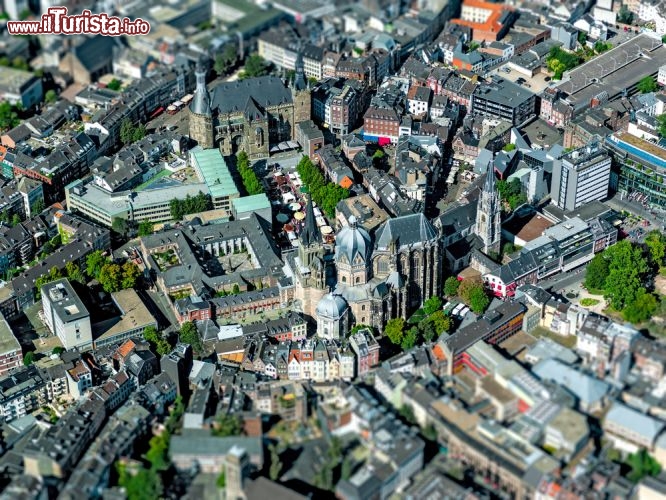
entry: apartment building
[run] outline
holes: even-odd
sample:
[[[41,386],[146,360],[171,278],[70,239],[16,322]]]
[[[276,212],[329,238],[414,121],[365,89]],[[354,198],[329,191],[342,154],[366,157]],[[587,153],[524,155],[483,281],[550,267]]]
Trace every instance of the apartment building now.
[[[81,349],[88,349],[92,347],[92,334],[90,313],[76,293],[67,279],[61,279],[56,281],[48,283],[41,288],[42,303],[45,322],[50,331],[58,336],[63,346],[68,350],[76,348]]]
[[[563,156],[560,162],[554,162],[551,187],[551,196],[553,204],[566,211],[574,210],[587,203],[606,199],[608,195],[611,175],[611,156],[597,143],[592,143],[584,147],[570,152]]]
[[[0,316],[0,377],[13,369],[23,365],[23,354],[21,346],[5,318],[1,313]]]

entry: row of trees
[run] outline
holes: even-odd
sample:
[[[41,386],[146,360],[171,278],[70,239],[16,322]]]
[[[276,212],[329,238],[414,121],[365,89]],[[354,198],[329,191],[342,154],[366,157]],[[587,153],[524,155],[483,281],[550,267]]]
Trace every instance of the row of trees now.
[[[248,195],[256,195],[264,192],[261,182],[253,169],[251,168],[247,153],[245,151],[241,151],[237,156],[237,168],[246,191]]]
[[[135,288],[141,272],[137,265],[130,261],[127,261],[121,265],[114,262],[109,258],[103,255],[101,251],[98,250],[88,255],[86,259],[86,272],[89,277],[96,279],[107,293],[113,293],[124,289]]]
[[[36,294],[37,300],[40,296],[41,292],[41,287],[46,284],[62,278],[67,278],[73,282],[77,282],[81,284],[85,284],[86,280],[83,272],[78,265],[70,261],[65,266],[64,270],[58,268],[54,266],[45,274],[36,279],[35,286],[37,290]]]
[[[423,311],[426,316],[415,325],[410,326],[401,318],[390,319],[387,323],[384,332],[392,343],[396,345],[400,345],[403,350],[407,350],[423,342],[429,343],[439,337],[442,333],[450,330],[452,325],[450,319],[442,312],[442,302],[440,298],[435,296],[427,300],[424,304]]]
[[[306,185],[313,200],[328,217],[334,217],[337,204],[342,200],[349,196],[349,191],[334,183],[330,182],[327,183],[321,170],[312,162],[308,156],[303,156],[297,167],[298,172],[304,185]]]
[[[480,314],[484,312],[490,303],[490,299],[481,281],[477,279],[466,279],[460,282],[456,277],[452,276],[446,279],[444,286],[445,294],[450,297],[459,296],[466,305],[476,314]]]
[[[174,220],[179,221],[187,214],[196,213],[204,211],[211,210],[213,207],[212,201],[210,195],[206,194],[200,192],[200,193],[193,197],[188,194],[185,199],[177,199],[175,198],[170,201],[170,212],[171,216]]]
[[[654,230],[647,235],[644,246],[625,240],[619,242],[596,255],[588,265],[585,282],[585,286],[591,291],[600,290],[609,302],[610,306],[614,309],[622,312],[625,320],[634,323],[639,323],[647,320],[656,312],[659,305],[658,297],[649,291],[654,275],[664,266],[666,253],[666,238],[660,231]]]
[[[120,139],[123,145],[131,144],[144,138],[146,134],[146,128],[144,124],[135,125],[129,118],[125,118],[121,123],[120,134]]]
[[[265,61],[259,54],[251,54],[246,60],[243,70],[239,74],[239,79],[241,80],[268,75],[270,68],[270,64]]]

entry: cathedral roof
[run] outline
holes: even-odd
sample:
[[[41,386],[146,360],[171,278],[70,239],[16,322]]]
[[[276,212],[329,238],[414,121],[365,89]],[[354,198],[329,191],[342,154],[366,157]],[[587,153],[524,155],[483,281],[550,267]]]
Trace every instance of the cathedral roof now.
[[[331,319],[340,319],[343,315],[348,307],[346,300],[341,295],[332,293],[326,293],[319,302],[316,308],[316,313],[318,317],[323,317]]]
[[[357,225],[356,218],[352,215],[349,220],[349,225],[344,227],[336,236],[336,260],[340,260],[343,256],[351,265],[358,255],[364,263],[368,262],[371,256],[372,251],[371,238],[368,232],[362,227]]]
[[[393,240],[400,247],[407,245],[413,245],[437,239],[437,231],[429,220],[421,213],[417,213],[391,219],[387,220],[377,231],[376,244],[378,248],[388,248]]]

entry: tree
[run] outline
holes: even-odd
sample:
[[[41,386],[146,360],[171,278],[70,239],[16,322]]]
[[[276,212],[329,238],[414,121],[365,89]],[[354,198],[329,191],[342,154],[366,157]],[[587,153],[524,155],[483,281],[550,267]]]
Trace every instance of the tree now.
[[[510,242],[508,242],[503,245],[502,250],[502,254],[504,255],[508,255],[513,253],[516,251],[516,247],[514,243]]]
[[[88,255],[86,258],[86,272],[89,277],[97,279],[103,267],[109,262],[108,258],[104,256],[101,250],[96,250]]]
[[[114,78],[107,84],[107,88],[114,91],[119,91],[122,85],[121,81],[115,78]]]
[[[40,276],[35,282],[35,287],[37,291],[36,298],[39,298],[41,291],[41,287],[46,284],[57,280],[63,277],[62,273],[60,269],[54,266],[50,269],[48,273]]]
[[[233,65],[237,59],[237,52],[236,47],[232,44],[226,44],[222,52],[223,53],[218,54],[215,60],[214,68],[215,72],[219,75],[226,73]]]
[[[587,41],[587,34],[581,31],[581,32],[578,33],[578,38],[577,36],[578,41],[581,45],[585,45]]]
[[[458,290],[458,294],[465,303],[469,305],[471,298],[472,292],[478,288],[483,286],[480,280],[481,279],[469,278],[461,282]]]
[[[226,478],[224,470],[222,470],[222,471],[217,478],[216,482],[216,486],[221,489],[226,487]]]
[[[655,92],[658,88],[657,84],[654,78],[650,76],[646,76],[639,81],[637,85],[637,89],[643,94],[648,93]]]
[[[643,278],[648,269],[647,261],[643,256],[641,249],[627,240],[623,240],[606,249],[602,255],[609,260],[609,268],[604,288],[606,298],[610,300],[610,305],[617,310],[621,310],[628,304],[634,301],[638,295],[638,291],[644,288]]]
[[[124,237],[126,236],[129,229],[129,224],[127,220],[123,218],[119,217],[114,217],[112,220],[112,225],[111,229],[120,235]]]
[[[424,341],[428,343],[432,341],[437,335],[436,327],[435,326],[435,322],[429,317],[419,322],[419,330],[420,334]]]
[[[418,329],[415,325],[409,329],[403,337],[401,342],[401,346],[403,350],[408,350],[414,347],[418,343],[419,333]]]
[[[138,279],[141,275],[141,272],[138,266],[134,262],[128,261],[123,264],[122,268],[122,272],[121,289],[126,289],[135,288]]]
[[[506,144],[503,148],[502,147],[503,151],[510,152],[515,150],[517,145],[510,143],[508,144]]]
[[[80,267],[73,262],[69,261],[65,266],[65,272],[69,280],[77,282],[81,284],[85,284],[86,280],[84,274],[81,270]]]
[[[108,261],[102,268],[97,278],[102,287],[107,293],[111,293],[119,291],[122,287],[123,271],[120,265]]]
[[[154,223],[149,220],[144,220],[139,224],[138,229],[138,235],[141,236],[147,236],[154,233]]]
[[[469,304],[470,308],[474,313],[479,314],[483,313],[488,306],[490,302],[490,300],[483,286],[475,287],[470,293]]]
[[[458,292],[458,290],[460,283],[458,279],[453,276],[449,276],[445,281],[444,287],[445,295],[449,297],[455,296]]]
[[[150,343],[156,351],[158,355],[162,356],[171,353],[171,346],[169,342],[158,332],[156,328],[152,326],[149,326],[144,329],[143,335],[144,339]]]
[[[635,299],[627,305],[623,311],[623,316],[625,320],[631,323],[640,323],[650,319],[657,310],[659,304],[655,295],[647,292],[644,289],[639,290]]]
[[[434,296],[425,301],[423,309],[428,316],[441,309],[442,307],[442,301],[438,296]]]
[[[599,253],[590,261],[587,267],[585,279],[585,285],[588,290],[604,290],[606,279],[608,274],[609,266],[609,262],[602,253]]]
[[[396,345],[400,345],[402,342],[404,333],[405,323],[404,318],[395,318],[388,320],[384,332],[391,342]]]
[[[65,351],[64,347],[60,346],[57,346],[52,349],[52,354],[57,355],[59,355]]]
[[[445,315],[441,310],[434,313],[429,319],[433,321],[434,326],[437,336],[441,335],[444,332],[448,332],[451,328],[451,319]]]
[[[58,97],[57,93],[53,90],[51,89],[46,92],[44,97],[46,103],[53,103],[57,101]]]
[[[236,295],[240,293],[240,289],[238,284],[236,283],[234,283],[231,293],[234,295]]]
[[[30,351],[26,353],[26,354],[23,358],[23,362],[25,366],[29,366],[33,364],[34,360],[34,353],[31,351]]]
[[[636,453],[629,454],[626,463],[631,467],[631,471],[627,477],[632,482],[636,483],[646,476],[657,476],[661,471],[661,467],[658,461],[648,454],[646,448],[642,448]]]
[[[622,4],[618,12],[617,17],[617,21],[624,24],[632,24],[634,19],[634,14],[628,8],[626,4]]]
[[[118,476],[118,485],[125,489],[125,494],[129,500],[153,500],[162,496],[162,483],[159,474],[154,470],[144,468],[140,468],[135,474],[131,474],[126,470],[126,466],[121,462],[116,462],[116,469]]]
[[[399,411],[400,416],[406,421],[411,424],[417,423],[416,422],[416,418],[414,414],[413,408],[409,405],[406,404],[402,405]]]
[[[242,430],[242,422],[240,418],[234,415],[223,414],[216,418],[213,428],[212,435],[219,437],[236,436],[241,434]]]
[[[21,219],[19,215],[18,214],[14,214],[12,217],[11,223],[10,223],[12,227],[13,227],[21,223]]]
[[[139,141],[145,137],[146,133],[146,129],[145,125],[141,124],[140,125],[134,128],[132,132],[132,142],[136,142]]]
[[[180,341],[187,344],[191,345],[194,351],[200,352],[202,349],[201,339],[197,329],[194,323],[190,322],[186,322],[181,326],[180,335]]]
[[[652,263],[659,268],[664,264],[664,258],[666,255],[666,238],[662,232],[658,230],[653,230],[646,236],[645,241],[646,246],[649,252],[649,258]]]
[[[149,448],[145,455],[145,459],[151,464],[151,469],[158,471],[166,470],[170,466],[170,461],[168,455],[170,436],[169,432],[165,430],[160,434],[152,437],[149,442]]]
[[[246,59],[244,69],[242,73],[242,78],[251,78],[263,76],[268,74],[268,65],[264,59],[260,55],[256,54],[252,54]]]
[[[121,123],[120,134],[120,139],[123,144],[126,145],[131,143],[133,139],[134,130],[134,126],[132,122],[129,118],[125,118]]]
[[[271,444],[269,447],[270,453],[270,461],[269,476],[272,481],[276,481],[279,479],[283,466],[282,462],[280,461],[280,457],[277,448],[275,444]]]
[[[0,102],[0,129],[6,130],[14,128],[20,124],[20,120],[17,113],[15,108],[7,101],[2,101],[4,102]]]
[[[656,117],[657,121],[657,129],[659,136],[663,138],[666,137],[666,114],[663,114]]]
[[[40,213],[44,210],[45,206],[44,201],[40,199],[41,200],[37,200],[30,208],[30,211],[31,215],[36,215]]]
[[[237,156],[236,166],[246,191],[248,195],[262,194],[264,191],[262,184],[255,172],[251,167],[247,154],[242,150]]]
[[[349,480],[353,472],[353,467],[352,458],[348,455],[343,458],[341,469],[341,480]]]

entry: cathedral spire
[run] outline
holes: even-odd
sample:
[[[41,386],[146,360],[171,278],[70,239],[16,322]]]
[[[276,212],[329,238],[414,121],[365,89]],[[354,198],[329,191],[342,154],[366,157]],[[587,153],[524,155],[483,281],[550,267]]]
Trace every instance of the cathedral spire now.
[[[306,207],[306,215],[303,228],[300,234],[301,245],[308,246],[321,243],[321,234],[317,225],[314,213],[312,198],[311,194],[308,194],[308,199]]]
[[[479,198],[478,203],[476,221],[476,233],[483,243],[483,252],[486,254],[492,253],[499,254],[501,239],[501,210],[499,196],[495,186],[495,177],[494,166],[490,162],[488,169],[483,190]]]
[[[195,70],[196,82],[196,87],[193,99],[190,108],[191,112],[195,114],[207,116],[211,116],[211,110],[210,95],[206,86],[206,71],[203,59],[201,57],[197,62]]]
[[[304,66],[302,51],[302,46],[300,41],[297,48],[297,57],[295,63],[295,71],[294,86],[294,90],[299,91],[307,89],[307,82],[305,77]]]

